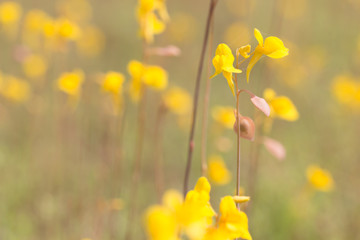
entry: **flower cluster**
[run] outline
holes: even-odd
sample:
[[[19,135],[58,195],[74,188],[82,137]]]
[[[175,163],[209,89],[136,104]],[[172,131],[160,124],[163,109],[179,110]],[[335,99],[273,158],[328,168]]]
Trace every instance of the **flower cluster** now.
[[[146,213],[146,223],[149,239],[156,240],[163,240],[178,239],[186,236],[189,239],[204,239],[224,240],[237,238],[252,239],[248,229],[248,220],[246,214],[240,211],[236,208],[235,200],[230,196],[223,197],[220,204],[220,213],[218,216],[210,205],[210,191],[211,187],[208,181],[205,177],[201,177],[197,182],[194,189],[188,192],[184,200],[179,192],[175,190],[170,190],[165,193],[163,197],[163,201],[162,205],[151,206]],[[212,222],[214,217],[216,217],[215,223]]]

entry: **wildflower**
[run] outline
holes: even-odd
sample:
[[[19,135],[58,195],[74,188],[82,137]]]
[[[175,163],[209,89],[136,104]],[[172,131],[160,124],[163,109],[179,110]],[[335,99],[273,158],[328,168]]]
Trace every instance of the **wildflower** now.
[[[332,190],[334,186],[333,179],[330,172],[319,167],[315,165],[311,165],[307,168],[306,173],[307,177],[310,184],[314,189],[321,191],[328,192]]]
[[[235,95],[234,84],[232,78],[232,73],[241,73],[242,71],[233,67],[234,57],[232,53],[230,48],[225,44],[219,44],[216,50],[215,56],[212,61],[215,68],[215,74],[210,77],[211,78],[221,73],[223,73],[224,77],[226,78],[233,95]]]
[[[238,53],[244,58],[246,59],[250,57],[249,52],[250,54],[251,48],[251,46],[250,45],[247,45],[243,46],[238,49]]]
[[[227,128],[232,129],[235,122],[234,109],[233,107],[229,107],[215,106],[212,110],[212,116],[216,122],[220,123],[223,126]]]
[[[89,21],[92,15],[92,9],[91,5],[88,0],[66,0],[59,2],[59,3],[57,7],[60,14],[60,15],[64,16],[72,21],[73,21],[80,24]]]
[[[113,72],[111,71],[106,74],[102,83],[102,88],[104,91],[114,95],[118,95],[121,93],[122,89],[123,82],[125,81],[125,78],[123,74],[117,72]]]
[[[79,38],[81,33],[80,30],[80,29],[77,24],[73,22],[68,19],[64,18],[61,18],[56,20],[56,24],[57,32],[58,36],[62,39],[69,40],[75,40]]]
[[[98,55],[103,50],[105,42],[105,37],[101,30],[97,28],[94,26],[88,26],[84,28],[83,27],[81,36],[77,39],[77,49],[80,54],[85,56],[89,56],[92,57]]]
[[[189,93],[185,90],[179,87],[173,87],[167,91],[163,96],[163,99],[165,104],[168,109],[176,114],[181,115],[188,114],[191,109],[191,97]]]
[[[45,59],[40,55],[31,55],[27,57],[26,57],[24,62],[23,63],[23,70],[26,76],[30,78],[38,78],[44,76],[47,70],[47,63]]]
[[[142,84],[144,84],[155,90],[162,90],[167,87],[168,79],[168,75],[166,71],[162,68],[158,66],[148,65],[144,65],[140,62],[136,61],[131,61],[128,65],[128,71],[132,78],[130,88],[130,95],[133,101],[137,102],[140,98],[142,94]]]
[[[243,45],[247,44],[251,39],[251,32],[248,26],[248,25],[243,22],[239,21],[240,22],[235,22],[230,25],[225,31],[223,39],[224,39],[224,42],[228,43],[231,48],[236,48]]]
[[[17,24],[20,19],[21,13],[22,13],[22,9],[20,5],[18,3],[11,1],[6,1],[0,4],[0,23],[6,26],[7,25],[12,25]]]
[[[234,199],[230,196],[226,196],[222,198],[220,205],[220,213],[221,215],[219,219],[219,227],[220,231],[224,233],[225,239],[230,239],[239,238],[251,240],[252,238],[248,230],[248,219],[245,213],[238,210],[235,203]]]
[[[24,24],[25,30],[34,34],[35,33],[40,33],[43,29],[45,23],[49,18],[49,17],[46,13],[41,10],[37,9],[33,9],[33,10],[28,11],[25,17]]]
[[[5,75],[1,78],[3,78],[2,83],[1,92],[4,97],[12,101],[17,102],[25,102],[29,99],[31,94],[31,90],[29,84],[25,81],[14,76],[10,75]]]
[[[266,101],[267,101],[271,109],[270,117],[275,117],[283,119],[289,121],[295,121],[299,118],[299,114],[296,108],[292,102],[288,97],[284,96],[276,96],[275,90],[268,88],[264,90],[264,97]]]
[[[249,78],[251,70],[254,66],[260,59],[263,55],[265,55],[272,58],[282,58],[288,55],[288,48],[285,47],[283,43],[279,38],[271,36],[266,38],[264,42],[263,37],[259,30],[255,28],[254,31],[255,38],[257,39],[258,43],[257,47],[256,47],[252,57],[247,68],[247,80],[249,83]]]
[[[230,182],[231,177],[231,173],[230,172],[227,168],[225,163],[222,157],[218,155],[214,155],[209,158],[208,165],[208,175],[211,181],[215,184],[220,185],[224,185]]]
[[[78,69],[71,72],[66,72],[64,73],[58,78],[57,83],[58,88],[62,91],[71,96],[78,97],[81,93],[81,86],[84,80],[84,74],[82,70]]]
[[[333,93],[338,101],[343,104],[351,108],[356,109],[360,109],[360,81],[356,81],[355,79],[350,76],[343,75],[339,75],[341,76],[338,76],[334,79],[332,89]]]

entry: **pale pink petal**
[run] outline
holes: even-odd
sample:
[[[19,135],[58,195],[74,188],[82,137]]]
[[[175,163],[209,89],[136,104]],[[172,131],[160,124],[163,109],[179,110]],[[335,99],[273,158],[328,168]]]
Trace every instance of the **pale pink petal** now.
[[[21,45],[19,45],[15,47],[13,52],[13,56],[16,61],[20,63],[23,63],[28,56],[31,55],[31,51],[28,47]]]
[[[176,46],[172,45],[165,47],[160,47],[150,48],[148,51],[148,53],[152,55],[165,56],[179,56],[181,54],[181,50]]]
[[[271,154],[276,158],[281,161],[282,161],[285,159],[286,155],[286,150],[282,143],[281,143],[278,141],[264,136],[263,143],[265,147],[269,152]]]
[[[259,97],[254,95],[254,96],[251,97],[251,100],[254,105],[267,116],[271,115],[270,114],[270,107],[266,101],[265,99]]]

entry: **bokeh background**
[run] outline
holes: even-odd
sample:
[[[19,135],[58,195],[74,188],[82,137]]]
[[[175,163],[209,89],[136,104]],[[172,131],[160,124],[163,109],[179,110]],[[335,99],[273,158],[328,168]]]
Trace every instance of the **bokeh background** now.
[[[162,93],[151,91],[147,93],[143,160],[138,197],[130,200],[132,173],[136,151],[137,112],[138,106],[129,100],[126,91],[130,78],[126,67],[130,60],[141,60],[143,49],[135,14],[136,0],[17,0],[22,10],[16,27],[0,23],[0,87],[1,91],[0,110],[0,239],[124,239],[126,229],[133,228],[135,239],[145,239],[143,213],[147,206],[157,203],[154,181],[154,126]],[[276,119],[268,136],[282,143],[287,153],[284,161],[279,161],[261,146],[256,193],[252,197],[252,210],[249,214],[249,227],[254,239],[360,239],[360,204],[359,200],[360,166],[359,138],[360,82],[360,2],[356,0],[333,1],[285,0],[220,0],[216,9],[214,25],[213,49],[220,43],[227,43],[233,50],[248,43],[256,47],[253,29],[258,28],[266,36],[279,36],[289,49],[289,56],[280,60],[264,58],[253,68],[250,84],[243,78],[240,84],[261,97],[265,88],[272,87],[278,94],[290,97],[298,110],[300,117],[294,123]],[[192,94],[201,47],[209,1],[168,0],[167,5],[171,19],[164,33],[155,37],[154,47],[174,45],[181,49],[181,55],[176,57],[151,56],[149,62],[162,66],[169,73],[169,86],[180,86]],[[162,129],[164,136],[161,152],[164,160],[165,187],[182,190],[189,130],[189,116],[180,118],[168,111],[163,120]],[[64,17],[77,23],[83,35],[62,46],[50,47],[40,41],[27,39],[25,15],[32,9],[40,9],[53,18]],[[235,134],[215,121],[209,113],[207,153],[221,155],[232,174],[231,181],[225,185],[213,185],[211,196],[212,205],[217,210],[221,196],[233,194],[235,189],[236,147]],[[123,108],[126,116],[112,114],[110,101],[99,85],[99,76],[109,71],[117,71],[125,75]],[[56,82],[60,74],[82,68],[85,76],[81,95],[74,105],[65,94],[57,89]],[[334,182],[334,189],[328,192],[314,191],[304,197],[304,190],[309,184],[306,175],[307,166],[315,164],[330,171]],[[210,106],[234,106],[234,100],[223,77],[211,79],[212,86]],[[200,139],[203,102],[206,78],[202,82],[196,137],[196,144],[190,182],[192,186],[200,175]],[[46,71],[41,77],[32,77],[30,71],[40,65],[35,62],[25,69],[25,58],[32,54],[39,54],[46,59]],[[251,142],[242,139],[242,181],[246,186],[249,164]],[[241,99],[241,112],[247,116],[254,116],[254,109],[245,94]],[[138,202],[133,223],[126,222],[129,207],[133,201]],[[26,83],[8,87],[4,75],[12,76]],[[340,87],[333,85],[340,76],[348,85]]]

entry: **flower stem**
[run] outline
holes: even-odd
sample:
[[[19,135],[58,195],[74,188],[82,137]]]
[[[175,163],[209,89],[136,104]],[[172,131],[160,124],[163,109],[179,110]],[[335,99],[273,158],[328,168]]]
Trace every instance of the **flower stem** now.
[[[209,44],[208,64],[207,67],[207,77],[205,94],[204,99],[203,115],[202,122],[202,127],[201,148],[201,170],[202,176],[205,176],[207,171],[207,156],[206,152],[207,148],[207,137],[208,117],[209,105],[211,89],[211,81],[210,77],[211,73],[210,71],[212,62],[212,52],[213,42],[214,22],[214,18],[213,18],[210,25]]]
[[[203,43],[200,59],[198,67],[195,89],[193,104],[193,110],[192,117],[190,134],[188,146],[188,153],[184,181],[184,187],[183,192],[185,197],[187,192],[191,166],[194,147],[194,140],[196,120],[198,100],[199,96],[201,78],[203,66],[208,40],[210,29],[210,25],[216,5],[217,5],[218,0],[211,0],[208,14],[206,26]]]
[[[240,131],[241,133],[240,125],[239,98],[240,94],[238,94],[239,90],[238,83],[237,74],[235,74],[235,78],[236,94],[236,114],[237,134],[237,171],[236,190],[236,195],[239,196],[240,194],[240,188],[241,178],[240,180],[241,173],[241,169],[240,165],[241,159],[241,155],[240,136]],[[238,54],[236,54],[236,68],[240,67],[239,66],[238,59]],[[240,211],[240,203],[237,203],[237,207]]]

